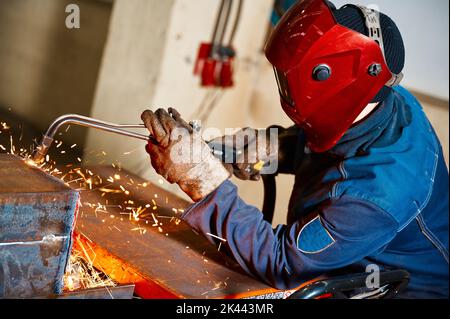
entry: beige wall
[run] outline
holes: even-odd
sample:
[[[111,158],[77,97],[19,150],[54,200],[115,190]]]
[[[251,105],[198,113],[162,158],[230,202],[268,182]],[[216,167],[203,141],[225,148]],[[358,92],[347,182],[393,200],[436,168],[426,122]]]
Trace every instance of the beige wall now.
[[[9,108],[31,121],[39,130],[44,130],[54,118],[65,113],[89,114],[95,89],[98,71],[108,27],[111,4],[90,0],[0,0],[0,106]],[[81,12],[81,28],[69,30],[65,25],[65,6],[70,3],[79,4]],[[86,133],[84,129],[74,129],[65,137],[68,142],[83,143]]]
[[[152,104],[162,63],[170,18],[174,1],[144,0],[115,0],[108,37],[91,114],[94,117],[117,123],[139,123],[141,113]],[[90,129],[85,150],[85,163],[89,164],[106,163],[117,163],[133,172],[139,172],[139,169],[150,163],[143,153],[145,143],[141,141],[118,136],[93,130]],[[105,151],[108,155],[104,157],[97,157],[99,151]],[[128,151],[132,153],[125,156]]]

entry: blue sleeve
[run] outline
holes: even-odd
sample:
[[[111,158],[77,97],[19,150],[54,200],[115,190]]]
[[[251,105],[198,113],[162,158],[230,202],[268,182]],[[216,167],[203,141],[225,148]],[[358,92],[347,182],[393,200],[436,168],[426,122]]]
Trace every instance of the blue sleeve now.
[[[260,210],[245,203],[237,194],[237,187],[228,180],[205,199],[191,207],[183,214],[182,219],[217,246],[220,242],[215,236],[225,240],[222,249],[236,260],[245,271],[270,285],[279,289],[291,289],[326,272],[353,264],[378,251],[392,240],[396,234],[398,225],[392,217],[376,206],[368,202],[357,199],[343,197],[322,205],[306,220],[302,220],[290,225],[281,225],[273,229],[271,224],[263,220],[263,215]]]

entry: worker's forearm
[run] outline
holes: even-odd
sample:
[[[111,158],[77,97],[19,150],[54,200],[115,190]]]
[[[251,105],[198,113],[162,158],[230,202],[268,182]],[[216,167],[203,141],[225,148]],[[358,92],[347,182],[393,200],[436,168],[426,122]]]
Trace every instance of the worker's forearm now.
[[[283,237],[287,229],[285,225],[273,230],[271,224],[264,221],[262,213],[255,207],[245,204],[238,196],[236,186],[228,181],[223,184],[212,194],[186,211],[182,218],[193,228],[204,235],[213,243],[217,245],[221,242],[217,237],[227,240],[221,246],[222,252],[226,252],[236,260],[244,270],[273,286],[281,289],[297,287],[299,283],[290,277],[291,272],[285,259],[287,255],[282,252],[284,243]]]

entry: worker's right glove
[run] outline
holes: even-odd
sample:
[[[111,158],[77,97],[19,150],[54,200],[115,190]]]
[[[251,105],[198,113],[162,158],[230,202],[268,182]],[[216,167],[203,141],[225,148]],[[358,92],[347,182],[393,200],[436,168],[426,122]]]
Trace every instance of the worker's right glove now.
[[[212,192],[231,176],[219,160],[212,155],[212,151],[202,139],[199,133],[195,132],[190,125],[183,120],[178,112],[174,109],[169,108],[169,113],[163,109],[159,109],[155,112],[147,110],[142,114],[142,118],[152,137],[152,141],[148,143],[146,149],[150,156],[152,165],[156,171],[170,183],[177,183],[180,187],[193,201],[198,202]]]

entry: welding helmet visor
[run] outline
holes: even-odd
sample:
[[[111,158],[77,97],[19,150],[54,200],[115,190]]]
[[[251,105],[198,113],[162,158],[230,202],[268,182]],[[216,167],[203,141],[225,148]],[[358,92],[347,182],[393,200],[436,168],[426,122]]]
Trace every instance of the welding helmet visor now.
[[[283,109],[294,122],[304,130],[309,148],[315,152],[323,152],[332,148],[342,137],[363,110],[377,94],[384,85],[397,85],[399,76],[392,74],[387,65],[382,47],[373,37],[369,37],[337,23],[328,2],[324,0],[303,0],[296,3],[283,17],[274,30],[266,46],[266,55],[274,68]],[[374,32],[381,32],[381,27]]]

